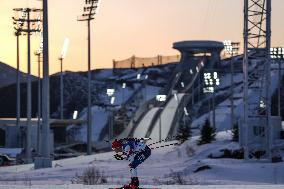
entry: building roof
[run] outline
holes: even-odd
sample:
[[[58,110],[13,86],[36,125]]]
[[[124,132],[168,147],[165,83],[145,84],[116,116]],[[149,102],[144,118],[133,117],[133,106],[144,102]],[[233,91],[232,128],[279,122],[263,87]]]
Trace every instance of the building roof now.
[[[209,53],[213,51],[221,51],[224,47],[223,43],[218,41],[199,40],[198,40],[195,40],[191,41],[184,41],[176,42],[173,44],[173,48],[178,50],[180,51],[184,51],[192,53],[204,53],[208,52]]]

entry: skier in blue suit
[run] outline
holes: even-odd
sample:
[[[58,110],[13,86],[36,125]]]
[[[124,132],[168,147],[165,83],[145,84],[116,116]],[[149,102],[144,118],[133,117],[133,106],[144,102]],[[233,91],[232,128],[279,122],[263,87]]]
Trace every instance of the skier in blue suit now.
[[[129,165],[131,176],[131,182],[123,187],[121,188],[128,189],[135,189],[139,188],[139,180],[137,174],[137,167],[148,158],[151,154],[151,150],[145,143],[145,139],[127,138],[126,138],[118,140],[116,138],[112,143],[112,149],[117,153],[113,156],[118,160],[127,160],[130,162]]]

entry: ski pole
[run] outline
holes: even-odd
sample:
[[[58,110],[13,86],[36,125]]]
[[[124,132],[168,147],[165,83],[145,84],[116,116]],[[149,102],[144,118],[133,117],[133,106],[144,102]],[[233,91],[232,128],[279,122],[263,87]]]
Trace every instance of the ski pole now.
[[[152,143],[147,146],[149,146],[159,143],[164,142],[177,136],[173,136],[171,137],[167,137],[166,139]]]
[[[156,147],[151,148],[149,149],[154,149],[161,148],[173,145],[177,145],[181,143],[171,143],[173,144],[164,145]]]
[[[123,138],[126,139],[132,139],[145,140],[151,140],[151,138]],[[104,141],[110,143],[108,142],[113,142],[110,140],[104,140]],[[121,139],[116,139],[119,140]]]

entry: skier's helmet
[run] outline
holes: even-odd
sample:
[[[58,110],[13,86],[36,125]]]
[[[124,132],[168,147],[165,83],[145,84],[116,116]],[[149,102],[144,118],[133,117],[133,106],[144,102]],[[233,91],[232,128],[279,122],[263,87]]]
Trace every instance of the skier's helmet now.
[[[116,139],[112,142],[112,149],[115,149],[121,147],[122,145],[121,141],[120,141]]]

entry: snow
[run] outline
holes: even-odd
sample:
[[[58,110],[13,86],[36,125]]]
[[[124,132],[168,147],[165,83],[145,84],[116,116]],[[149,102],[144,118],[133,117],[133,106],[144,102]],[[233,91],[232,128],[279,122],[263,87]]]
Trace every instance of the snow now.
[[[268,189],[266,188],[273,189],[283,189],[284,185],[177,185],[161,185],[157,186],[153,185],[146,185],[142,187],[145,188],[151,188],[172,189],[221,189]],[[105,189],[117,187],[117,185],[82,185],[75,184],[71,185],[48,185],[44,186],[40,185],[20,185],[22,186],[17,185],[13,185],[7,186],[8,185],[1,186],[0,184],[0,189],[39,189],[37,188],[46,189]]]
[[[199,136],[192,137],[190,140],[179,146],[172,146],[161,148],[153,149],[152,154],[143,164],[139,165],[138,172],[139,179],[142,186],[157,185],[162,188],[175,188],[179,187],[190,188],[194,186],[163,186],[168,182],[173,182],[173,178],[170,173],[179,173],[189,184],[200,185],[225,185],[227,184],[240,185],[284,184],[284,163],[269,163],[247,162],[243,160],[229,159],[210,159],[206,157],[211,153],[215,153],[222,149],[238,149],[238,144],[230,141],[231,136],[231,132],[218,132],[216,139],[213,143],[200,146],[195,145]],[[0,185],[12,185],[19,185],[16,187],[27,187],[35,188],[39,186],[42,188],[75,188],[87,188],[91,186],[71,185],[71,180],[77,174],[81,174],[86,168],[94,166],[105,173],[108,181],[108,185],[92,186],[94,188],[107,187],[117,185],[121,186],[129,181],[130,174],[128,168],[128,161],[117,161],[113,158],[114,152],[108,152],[87,156],[81,156],[68,159],[53,161],[53,168],[34,170],[32,164],[7,167],[0,167]],[[212,169],[201,171],[196,173],[192,172],[202,165],[209,165]],[[153,147],[168,144],[175,143],[175,141],[164,143],[159,143],[150,147]],[[31,182],[31,186],[25,186],[30,184]],[[197,188],[203,186],[195,186]],[[155,140],[150,141],[155,143]],[[222,186],[225,188],[229,186]],[[256,188],[262,186],[255,186]]]
[[[230,103],[230,99],[227,99],[215,107],[216,121],[216,127],[218,131],[224,131],[230,129],[231,129]],[[243,100],[242,98],[240,99],[236,99],[234,100],[235,110],[234,108],[235,119],[237,120],[242,116],[243,108]],[[192,127],[198,127],[204,124],[205,120],[206,119],[210,117],[212,121],[213,119],[213,111],[211,111],[207,113],[194,120],[192,124]],[[271,91],[275,91],[277,87],[279,79],[278,76],[278,70],[272,70],[271,73],[271,82],[270,89]],[[221,77],[220,82],[221,83],[218,89],[223,89],[230,86],[231,85],[230,76],[229,74],[226,75]],[[236,85],[234,91],[234,97],[241,97],[243,96],[242,85],[243,84],[239,85]],[[238,83],[242,81],[243,74],[235,74],[234,77],[234,83]],[[249,99],[259,99],[254,97],[257,95],[251,91],[249,91]],[[272,67],[276,67],[277,65],[272,64]],[[284,75],[284,73],[282,70],[281,74]],[[226,90],[230,90],[229,88]],[[221,93],[220,91],[219,94]]]
[[[16,154],[20,154],[22,150],[21,148],[0,148],[0,154],[5,154],[9,156],[10,157],[14,158],[18,155]]]
[[[173,119],[174,119],[175,113],[177,110],[178,105],[181,100],[176,101],[175,97],[172,97],[171,99],[163,109],[159,119],[157,120],[152,131],[150,135],[150,138],[155,139],[159,139],[159,127],[160,123],[159,122],[161,118],[161,138],[163,139],[167,138],[168,135],[171,128]],[[183,99],[181,98],[185,95],[181,93],[182,94],[177,94],[178,99]]]
[[[108,113],[107,110],[97,106],[94,106],[91,108],[92,112],[92,124],[93,134],[92,136],[94,141],[97,141],[99,138],[99,136],[104,126],[106,125],[108,117]],[[71,126],[69,130],[75,129],[73,130],[77,131],[75,135],[74,134],[74,139],[77,141],[81,141],[86,142],[87,130],[87,124],[83,124],[81,127],[73,126]],[[78,118],[81,120],[86,120],[87,118],[87,114],[85,113]]]

